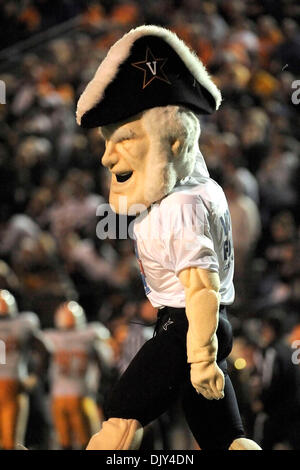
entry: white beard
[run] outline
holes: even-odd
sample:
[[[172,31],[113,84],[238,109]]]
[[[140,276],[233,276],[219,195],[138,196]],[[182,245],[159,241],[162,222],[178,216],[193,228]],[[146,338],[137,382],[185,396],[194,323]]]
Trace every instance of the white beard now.
[[[144,194],[145,198],[150,204],[161,199],[172,191],[175,185],[192,174],[195,166],[196,156],[199,152],[198,141],[200,134],[200,127],[199,122],[192,112],[178,106],[157,107],[146,111],[142,115],[142,120],[145,128],[150,138],[150,145],[149,154],[147,157],[147,172],[148,178],[145,182]],[[181,147],[176,151],[172,152],[172,145],[177,139]]]
[[[147,159],[147,169],[146,174],[149,175],[147,179],[144,183],[144,195],[145,199],[150,204],[160,200],[172,191],[176,184],[181,180],[189,176],[193,171],[195,165],[196,153],[187,153],[185,148],[176,158],[170,150],[170,146],[168,143],[169,151],[168,151],[161,141],[154,141],[151,145]]]

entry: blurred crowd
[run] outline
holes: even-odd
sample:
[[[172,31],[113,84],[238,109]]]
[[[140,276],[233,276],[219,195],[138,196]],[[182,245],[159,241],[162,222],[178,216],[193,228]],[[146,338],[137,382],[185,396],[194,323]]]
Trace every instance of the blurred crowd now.
[[[43,328],[53,327],[53,311],[64,300],[76,300],[83,306],[89,321],[100,321],[109,329],[113,338],[115,360],[121,372],[127,363],[126,352],[136,350],[141,344],[139,323],[150,325],[156,320],[150,307],[143,307],[144,292],[130,239],[102,239],[98,236],[99,208],[108,201],[109,176],[100,163],[104,143],[97,129],[83,130],[75,123],[75,109],[78,98],[110,46],[129,29],[144,23],[164,25],[174,31],[194,49],[205,64],[222,92],[223,102],[219,111],[210,117],[203,117],[200,145],[211,175],[225,190],[232,218],[236,268],[235,273],[236,301],[229,311],[236,338],[230,363],[248,435],[263,443],[268,448],[300,448],[300,387],[292,354],[300,337],[300,207],[299,201],[300,147],[299,81],[300,77],[300,4],[295,0],[218,0],[82,1],[0,0],[0,49],[5,48],[76,16],[81,20],[73,31],[30,49],[7,67],[2,67],[0,77],[6,84],[6,105],[0,105],[0,287],[14,293],[21,311],[36,311]],[[124,222],[117,217],[116,229]],[[178,420],[178,410],[171,419]]]

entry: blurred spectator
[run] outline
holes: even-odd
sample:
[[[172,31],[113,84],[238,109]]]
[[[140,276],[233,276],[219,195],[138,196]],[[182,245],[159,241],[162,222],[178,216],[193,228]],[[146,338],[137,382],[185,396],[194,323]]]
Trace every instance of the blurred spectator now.
[[[275,50],[273,55],[280,63],[281,67],[288,66],[288,70],[295,74],[299,73],[300,46],[300,31],[299,26],[294,19],[290,18],[285,18],[283,21],[283,31],[285,35],[285,38]]]
[[[246,304],[249,297],[249,281],[254,251],[260,232],[261,227],[259,211],[254,201],[249,197],[243,193],[241,185],[237,178],[232,177],[232,179],[225,180],[224,185],[224,189],[228,202],[232,223],[232,232],[235,255],[235,283],[237,292],[236,303]]]
[[[124,372],[133,358],[146,341],[153,336],[153,326],[156,320],[156,316],[157,310],[152,306],[148,300],[145,300],[139,304],[135,302],[129,302],[124,305],[120,316],[112,319],[111,327],[113,331],[113,345],[115,353],[115,358],[117,362],[117,367],[120,375]]]
[[[284,312],[271,312],[263,319],[261,333],[262,351],[257,354],[257,365],[260,375],[262,388],[260,397],[262,409],[266,416],[263,426],[261,446],[265,449],[268,450],[274,449],[276,444],[284,444],[288,446],[287,448],[296,449],[299,447],[300,420],[300,372],[299,365],[292,363],[292,349],[283,341],[284,329]]]
[[[51,236],[46,233],[42,233],[36,240],[28,237],[24,238],[20,244],[15,247],[12,256],[12,266],[23,288],[23,302],[24,308],[38,312],[43,326],[49,325],[53,309],[56,303],[66,298],[71,298],[75,296],[74,287],[70,279],[64,269],[58,262],[57,254],[54,242]]]
[[[258,178],[261,189],[261,196],[264,202],[271,211],[284,209],[293,207],[296,203],[296,191],[291,183],[293,176],[299,165],[298,157],[294,153],[286,151],[275,143],[268,157],[264,160],[258,173]]]

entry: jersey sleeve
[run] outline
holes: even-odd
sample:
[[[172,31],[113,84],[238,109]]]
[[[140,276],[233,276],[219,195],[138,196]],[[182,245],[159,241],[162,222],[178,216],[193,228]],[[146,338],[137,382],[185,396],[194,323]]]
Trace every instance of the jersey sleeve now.
[[[40,321],[38,317],[35,313],[31,312],[25,312],[20,315],[20,316],[22,320],[23,326],[28,332],[33,334],[40,330]]]
[[[90,322],[87,326],[87,331],[91,336],[91,338],[98,339],[105,341],[110,337],[110,333],[109,331],[102,323],[98,322]]]
[[[102,323],[98,322],[90,322],[87,327],[88,330],[92,336],[94,349],[102,360],[107,366],[113,366],[113,352],[108,342],[111,335],[109,331]]]
[[[54,329],[45,329],[47,330],[42,330],[42,338],[48,350],[52,353],[56,350],[56,343],[55,338],[56,340],[56,334],[57,334]]]
[[[163,219],[163,239],[168,256],[172,263],[176,277],[183,270],[187,268],[194,267],[208,270],[214,272],[218,272],[219,268],[218,260],[210,230],[209,217],[208,211],[199,195],[176,193],[164,210]]]

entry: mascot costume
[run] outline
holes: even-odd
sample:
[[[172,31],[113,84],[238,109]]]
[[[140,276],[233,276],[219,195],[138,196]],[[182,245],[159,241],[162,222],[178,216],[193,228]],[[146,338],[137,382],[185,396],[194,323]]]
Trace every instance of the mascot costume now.
[[[145,426],[166,411],[173,401],[180,397],[187,422],[201,449],[259,450],[259,445],[245,437],[234,391],[226,370],[226,359],[232,347],[232,331],[226,315],[226,306],[234,301],[233,272],[234,264],[230,217],[224,192],[210,177],[198,144],[200,133],[199,115],[209,114],[217,110],[221,102],[221,95],[201,62],[191,50],[172,31],[156,26],[141,26],[129,32],[113,45],[78,101],[77,123],[84,128],[99,127],[107,145],[101,163],[111,171],[110,203],[114,211],[120,214],[137,215],[134,224],[134,241],[146,294],[153,305],[158,308],[158,317],[154,335],[140,350],[111,392],[105,409],[107,418],[99,432],[92,437],[88,445],[87,450],[126,450],[139,448]]]

